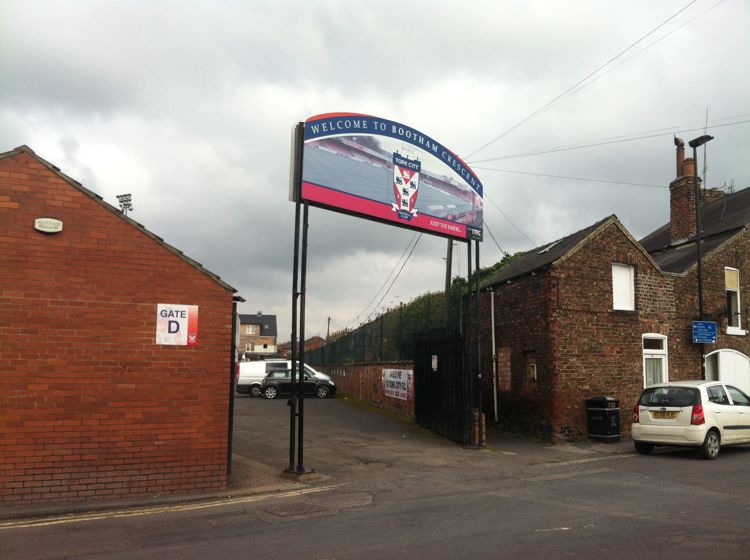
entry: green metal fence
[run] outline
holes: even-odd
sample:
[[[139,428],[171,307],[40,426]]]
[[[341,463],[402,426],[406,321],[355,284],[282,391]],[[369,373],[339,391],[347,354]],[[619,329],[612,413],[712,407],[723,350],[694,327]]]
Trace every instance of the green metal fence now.
[[[306,352],[305,361],[313,365],[323,365],[349,363],[384,362],[414,359],[415,337],[417,333],[443,326],[447,323],[456,325],[462,314],[461,294],[458,288],[450,299],[450,304],[446,315],[444,293],[429,293],[418,297],[408,304],[403,304],[382,314],[375,319],[349,332],[337,334],[337,338],[318,349]]]

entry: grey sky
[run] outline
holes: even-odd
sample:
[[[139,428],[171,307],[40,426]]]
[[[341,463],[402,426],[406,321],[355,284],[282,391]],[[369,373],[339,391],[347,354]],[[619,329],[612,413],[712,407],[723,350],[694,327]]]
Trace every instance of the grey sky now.
[[[337,111],[361,112],[405,123],[425,133],[465,157],[540,108],[687,5],[682,12],[595,77],[595,81],[468,159],[486,187],[485,219],[504,251],[516,252],[553,240],[615,213],[638,239],[668,221],[668,183],[675,177],[672,131],[688,140],[701,134],[708,109],[709,133],[717,138],[708,146],[708,186],[750,186],[750,124],[730,124],[750,120],[750,35],[750,5],[743,0],[696,0],[570,2],[313,1],[80,1],[72,2],[4,0],[0,6],[0,151],[25,144],[113,204],[120,193],[133,193],[134,218],[239,289],[247,301],[240,311],[278,314],[280,339],[289,339],[293,206],[287,199],[291,126],[314,114]],[[308,334],[323,334],[329,314],[335,328],[351,325],[388,276],[412,236],[411,232],[312,208],[308,288]],[[442,286],[445,240],[424,235],[383,305],[391,305]],[[658,135],[662,136],[523,157],[506,156],[622,137]],[[659,185],[637,186],[523,175],[509,171]],[[488,234],[484,236],[482,265],[496,261],[501,254]]]

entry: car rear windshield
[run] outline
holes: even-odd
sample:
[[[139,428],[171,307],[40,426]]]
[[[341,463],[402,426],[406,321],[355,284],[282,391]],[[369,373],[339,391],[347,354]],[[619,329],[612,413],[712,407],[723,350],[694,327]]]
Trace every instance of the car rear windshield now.
[[[652,388],[647,388],[642,394],[638,404],[645,406],[661,406],[682,407],[700,404],[700,393],[697,388],[687,387],[654,387]]]

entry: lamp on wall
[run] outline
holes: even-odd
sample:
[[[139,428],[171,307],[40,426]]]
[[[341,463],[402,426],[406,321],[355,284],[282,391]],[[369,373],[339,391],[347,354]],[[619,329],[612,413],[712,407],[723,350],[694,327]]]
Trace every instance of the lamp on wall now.
[[[714,137],[709,135],[704,135],[689,141],[689,145],[693,150],[694,172],[694,188],[696,223],[696,238],[697,272],[698,302],[699,310],[699,320],[704,320],[703,299],[702,274],[701,233],[701,228],[700,211],[701,201],[700,190],[698,181],[697,148],[714,139]],[[705,346],[702,342],[700,346],[701,352],[701,379],[706,380],[705,367]]]

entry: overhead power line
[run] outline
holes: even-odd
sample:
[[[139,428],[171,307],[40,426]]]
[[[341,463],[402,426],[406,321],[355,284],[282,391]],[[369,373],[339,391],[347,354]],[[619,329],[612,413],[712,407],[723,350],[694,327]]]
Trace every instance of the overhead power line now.
[[[571,86],[560,94],[502,133],[469,154],[462,159],[467,160],[479,152],[506,136],[513,131],[546,111],[574,90],[579,90],[587,86],[581,86],[587,81],[606,67],[622,56],[677,16],[694,4],[698,0],[692,0],[671,16],[623,50],[580,80]]]
[[[532,244],[532,247],[536,246],[535,242],[514,223],[495,203],[489,196],[485,190],[485,194],[484,198],[489,201],[512,226],[524,237]]]
[[[665,185],[648,184],[629,182],[601,179],[585,178],[579,177],[565,176],[522,171],[501,169],[492,168],[479,166],[475,166],[474,169],[507,173],[533,176],[571,180],[591,182],[617,184],[621,185],[647,187],[664,189],[669,187]]]
[[[486,219],[485,219],[483,223],[483,228],[486,229],[492,239],[503,257],[508,256],[508,253],[501,248],[497,240],[493,234]]]
[[[580,91],[597,81],[621,65],[644,53],[647,50],[659,43],[668,37],[707,13],[725,1],[726,0],[718,0],[717,2],[692,18],[663,35],[632,55],[621,60],[617,64],[602,72],[588,82],[582,85],[568,95],[568,97],[575,95]]]
[[[558,152],[575,150],[634,141],[699,131],[704,131],[704,125],[698,127],[679,130],[673,130],[669,132],[650,134],[621,139],[595,142],[578,144],[565,147],[559,147],[532,151],[466,162],[473,165],[480,163],[538,155]],[[710,125],[708,129],[720,128],[729,126],[733,126],[750,123],[750,119],[728,123]]]
[[[364,316],[367,311],[383,289],[393,275],[409,249],[409,248],[420,233],[415,232],[392,269],[379,289],[378,289],[362,311],[356,316],[352,322],[356,322],[360,317]]]
[[[388,288],[384,293],[369,315],[368,314],[367,321],[373,315],[392,288],[405,266],[409,260],[422,236],[420,232],[408,255],[401,265],[400,269],[392,281]]]

